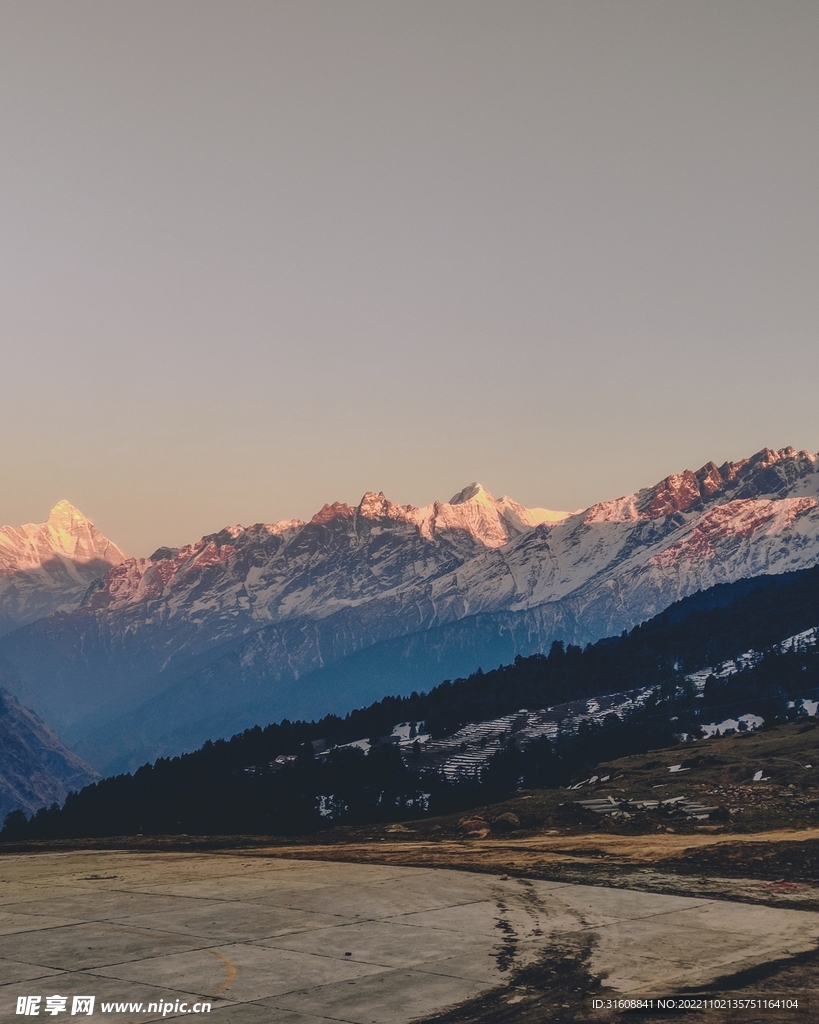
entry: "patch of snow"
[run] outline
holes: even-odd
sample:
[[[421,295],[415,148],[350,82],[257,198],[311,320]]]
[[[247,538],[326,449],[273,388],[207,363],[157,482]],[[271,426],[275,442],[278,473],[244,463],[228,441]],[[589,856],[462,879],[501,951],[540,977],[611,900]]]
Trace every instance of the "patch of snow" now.
[[[730,730],[734,732],[745,731],[740,729],[740,723],[744,724],[747,730],[754,730],[760,728],[764,723],[764,719],[759,716],[752,714],[745,714],[736,719],[727,719],[719,723],[706,724],[700,727],[703,739],[723,735]]]
[[[371,746],[368,740],[364,739],[359,739],[345,744],[339,745],[338,749],[355,748],[360,749],[366,753],[369,751]]]
[[[762,654],[752,649],[743,653],[735,659],[730,659],[715,666],[708,666],[687,675],[685,680],[691,683],[701,692],[704,688],[707,678],[712,675],[719,679],[735,674],[743,669],[752,667],[760,661]],[[803,650],[816,644],[819,639],[819,626],[801,632],[782,641],[778,644],[774,645],[773,650],[783,653],[793,650]]]
[[[591,779],[587,779],[570,786],[566,788],[569,790],[577,790],[590,783]]]
[[[318,812],[323,818],[332,819],[338,815],[342,815],[346,813],[348,809],[347,805],[336,800],[334,793],[329,795],[322,795],[318,797]]]
[[[816,644],[819,633],[819,628],[811,628],[793,636],[783,641],[778,645],[778,649],[783,653],[793,650],[801,650]]]
[[[577,515],[579,512],[573,512],[555,511],[542,508],[530,508],[526,510],[530,525],[536,526],[545,523],[554,523],[561,522],[573,515]],[[509,501],[505,497],[503,501]],[[580,512],[585,511],[581,509]]]
[[[424,722],[416,723],[403,722],[395,726],[392,731],[391,736],[397,738],[400,746],[410,746],[417,741],[422,744],[427,742],[432,738],[430,734],[417,733],[413,736],[411,733],[414,726],[416,729],[419,724],[423,727]]]

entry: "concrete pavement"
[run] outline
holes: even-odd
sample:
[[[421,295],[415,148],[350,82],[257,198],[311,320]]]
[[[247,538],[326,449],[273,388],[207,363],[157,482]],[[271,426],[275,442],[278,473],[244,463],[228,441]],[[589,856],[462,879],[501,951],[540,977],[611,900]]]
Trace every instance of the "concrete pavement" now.
[[[607,975],[604,984],[620,995],[670,994],[677,986],[697,985],[775,959],[812,949],[819,941],[819,915],[808,912],[607,888],[525,880],[449,870],[277,859],[253,854],[74,852],[0,856],[0,1021],[23,1020],[15,1011],[19,996],[41,996],[40,1019],[88,1019],[69,1015],[73,995],[95,995],[97,1019],[104,1001],[143,1003],[143,1010],[104,1014],[105,1021],[161,1020],[162,1013],[146,1013],[147,1003],[212,1003],[207,1019],[222,1024],[329,1024],[405,1024],[507,982],[516,969],[540,958],[564,935],[588,934],[592,942],[592,973]],[[67,1012],[45,1017],[46,995],[68,996]],[[164,1019],[179,1019],[184,1015],[170,1010]]]

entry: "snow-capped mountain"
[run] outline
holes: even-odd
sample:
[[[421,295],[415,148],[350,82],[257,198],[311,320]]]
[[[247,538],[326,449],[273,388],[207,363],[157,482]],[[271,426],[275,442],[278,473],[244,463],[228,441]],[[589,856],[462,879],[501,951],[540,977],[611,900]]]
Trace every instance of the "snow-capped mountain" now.
[[[44,524],[27,524],[17,528],[7,526],[0,529],[0,635],[20,626],[58,611],[71,611],[79,605],[90,585],[126,559],[126,555],[98,531],[95,526],[67,501],[60,501],[51,511]]]
[[[109,571],[72,614],[51,616],[0,640],[0,649],[24,674],[23,699],[77,741],[104,727],[110,743],[121,743],[110,723],[119,716],[145,756],[200,742],[215,731],[226,733],[267,718],[341,711],[389,692],[432,686],[444,675],[462,674],[547,647],[554,638],[583,643],[632,627],[681,598],[717,583],[808,567],[819,561],[819,456],[789,448],[669,477],[654,486],[571,515],[527,509],[472,484],[449,501],[418,509],[393,503],[380,494],[366,494],[358,506],[327,505],[310,521],[230,528],[182,549],[160,549],[149,559],[127,559]],[[95,764],[92,748],[79,746]]]
[[[686,471],[631,495],[597,505],[568,518],[549,531],[536,530],[497,551],[487,552],[434,584],[435,599],[439,604],[447,593],[457,593],[472,614],[501,608],[518,611],[566,603],[579,625],[578,637],[610,635],[647,618],[684,596],[722,582],[809,567],[819,561],[819,456],[787,449],[775,452],[767,449],[748,459],[718,467],[711,462],[697,472]]]
[[[433,581],[483,552],[499,548],[541,524],[558,523],[568,514],[526,509],[507,498],[496,499],[475,483],[447,501],[420,508],[393,503],[382,494],[366,493],[357,507],[339,503],[324,506],[308,523],[292,520],[249,527],[234,526],[180,549],[161,548],[148,559],[125,559],[88,590],[81,605],[71,616],[49,616],[8,638],[9,655],[27,680],[23,698],[64,727],[113,698],[117,702],[133,687],[138,696],[145,692],[146,681],[162,673],[161,689],[179,672],[190,672],[191,661],[273,623],[300,625],[376,603],[389,594],[423,592]],[[338,657],[373,642],[364,635],[342,641]]]
[[[85,608],[113,613],[136,608],[153,613],[156,600],[162,602],[164,617],[194,622],[199,630],[204,620],[228,620],[227,632],[233,634],[233,621],[246,618],[261,624],[300,616],[321,617],[403,586],[418,586],[462,564],[484,549],[497,549],[538,525],[562,522],[570,514],[524,508],[506,497],[497,500],[476,482],[447,501],[420,508],[392,503],[382,494],[366,493],[356,508],[340,502],[324,506],[308,524],[296,519],[244,528],[236,525],[181,549],[160,549],[149,559],[128,559],[107,575],[85,599]]]

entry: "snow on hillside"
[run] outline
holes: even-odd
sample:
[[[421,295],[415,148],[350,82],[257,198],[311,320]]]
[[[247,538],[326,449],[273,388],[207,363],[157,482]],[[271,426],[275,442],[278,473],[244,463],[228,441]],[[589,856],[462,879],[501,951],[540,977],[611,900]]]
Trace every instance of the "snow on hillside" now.
[[[761,659],[763,653],[750,650],[735,658],[728,660],[717,666],[702,669],[685,677],[701,691],[710,675],[720,678],[728,677],[754,665]],[[703,738],[733,732],[756,729],[764,725],[764,719],[754,714],[745,714],[736,719],[729,718],[717,723],[708,723],[700,726]],[[819,626],[801,632],[786,639],[774,646],[773,650],[783,653],[811,648],[819,642]],[[799,707],[803,713],[810,717],[816,715],[818,703],[809,699],[788,702],[790,707]]]
[[[735,674],[745,668],[753,667],[762,657],[762,653],[752,649],[740,655],[735,659],[730,659],[714,666],[709,666],[687,675],[686,679],[694,684],[699,691],[703,690],[707,678],[712,675],[719,679]],[[783,653],[793,650],[804,650],[814,646],[819,640],[819,626],[803,631],[788,638],[775,645],[773,650]]]
[[[470,723],[451,735],[435,740],[425,740],[424,767],[437,769],[451,782],[461,777],[476,776],[488,764],[490,757],[512,739],[521,747],[539,738],[555,741],[559,733],[575,732],[582,723],[601,725],[611,713],[623,720],[642,707],[654,692],[652,688],[639,688],[634,690],[575,701],[535,711],[523,710],[493,719]],[[734,659],[688,674],[685,678],[701,692],[710,674],[722,679],[756,663],[763,655],[751,649]],[[754,730],[764,724],[764,718],[748,712],[736,719],[731,718],[701,725],[701,739],[744,730]],[[813,647],[819,640],[819,626],[787,638],[773,648],[783,653]],[[819,708],[819,702],[803,699],[790,702],[791,707],[799,706],[805,715],[814,716]],[[396,735],[403,735],[407,726],[394,730]]]

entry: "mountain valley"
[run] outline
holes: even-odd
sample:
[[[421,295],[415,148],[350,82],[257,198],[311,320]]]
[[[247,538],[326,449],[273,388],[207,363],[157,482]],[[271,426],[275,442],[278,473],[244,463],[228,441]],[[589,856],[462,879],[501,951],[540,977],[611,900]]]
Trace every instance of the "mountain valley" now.
[[[12,810],[21,810],[29,814],[44,806],[62,803],[69,792],[81,789],[99,778],[98,774],[65,746],[56,734],[32,712],[19,704],[7,688],[15,685],[14,673],[10,666],[0,663],[0,823]]]
[[[265,721],[345,712],[389,693],[405,693],[547,649],[554,640],[582,645],[629,629],[684,597],[720,583],[808,568],[819,560],[819,457],[805,452],[764,450],[749,459],[677,474],[639,492],[572,514],[527,509],[472,484],[448,501],[417,509],[368,493],[357,506],[327,504],[312,520],[230,528],[181,549],[159,549],[150,559],[121,559],[89,586],[78,607],[53,612],[0,637],[0,652],[19,672],[19,698],[57,728],[96,768],[120,770]]]
[[[413,820],[508,797],[521,787],[550,790],[594,787],[593,764],[685,744],[690,750],[669,771],[689,771],[706,739],[734,731],[743,735],[789,723],[810,725],[813,744],[819,699],[819,628],[809,623],[819,623],[819,566],[809,570],[722,585],[684,600],[624,635],[581,648],[554,642],[548,654],[516,659],[513,664],[436,686],[427,693],[387,697],[342,717],[330,714],[318,721],[286,721],[249,729],[227,740],[208,741],[196,752],[142,766],[136,772],[108,778],[68,797],[63,808],[39,811],[29,822],[15,825],[17,839],[183,833],[192,835],[311,834],[333,825]],[[663,814],[706,819],[720,807],[670,804]],[[633,807],[606,802],[602,810],[631,815]],[[762,765],[754,781],[764,781],[775,766]],[[812,755],[796,767],[810,772],[818,758]]]

